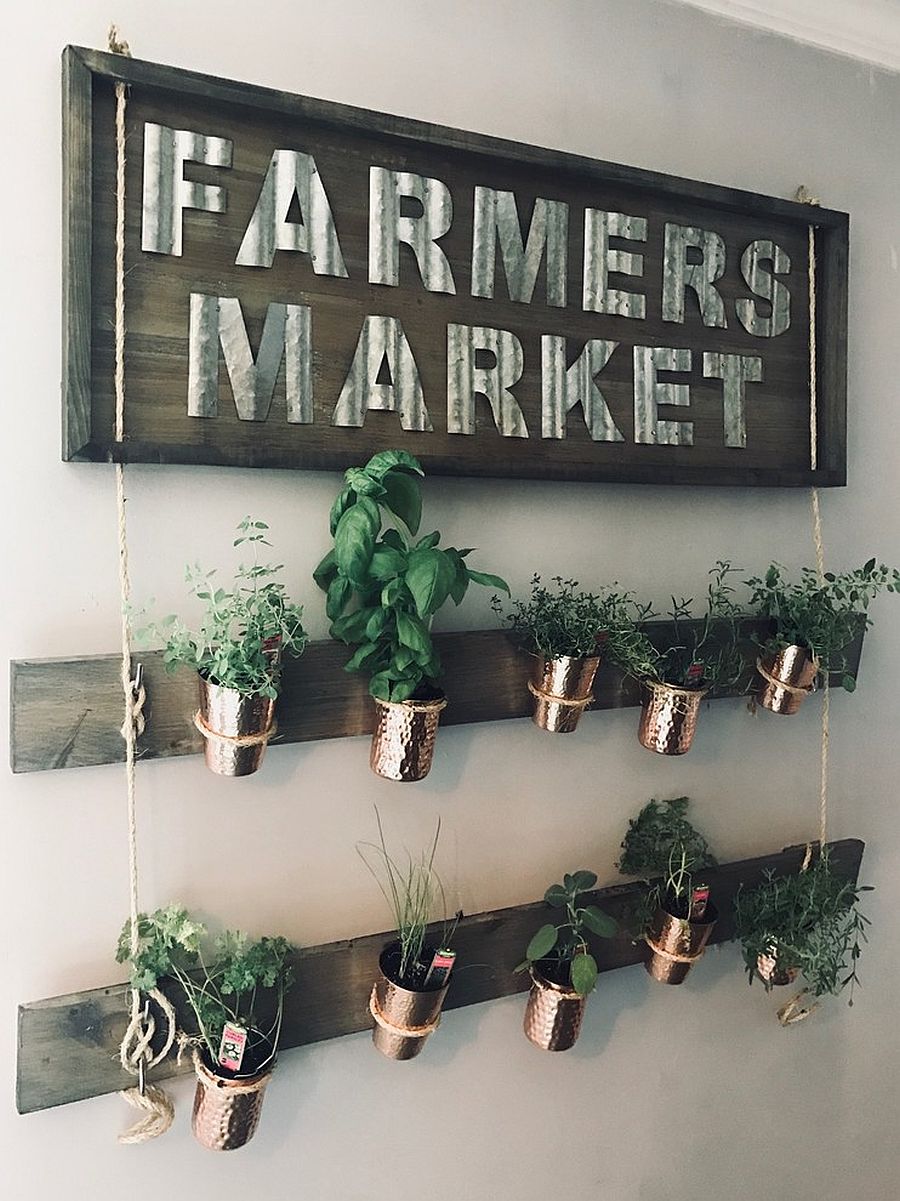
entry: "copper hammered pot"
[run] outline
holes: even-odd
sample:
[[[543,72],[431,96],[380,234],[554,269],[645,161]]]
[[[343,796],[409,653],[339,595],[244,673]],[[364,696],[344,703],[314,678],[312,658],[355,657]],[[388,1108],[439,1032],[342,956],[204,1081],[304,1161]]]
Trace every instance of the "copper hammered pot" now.
[[[523,1027],[527,1037],[537,1047],[546,1051],[564,1051],[570,1049],[578,1039],[583,1021],[587,998],[550,980],[532,966],[531,973],[532,983],[525,1011]]]
[[[645,939],[651,953],[645,964],[647,972],[657,981],[673,985],[682,983],[693,965],[702,956],[719,914],[712,904],[708,904],[704,921],[690,921],[675,916],[661,907],[657,910]]]
[[[797,645],[791,645],[775,653],[761,656],[757,662],[757,670],[761,678],[756,697],[759,704],[774,713],[788,715],[796,713],[808,695],[813,691],[819,668],[818,659],[811,655],[808,649]]]
[[[641,745],[648,749],[664,755],[682,755],[690,749],[696,729],[701,704],[708,689],[685,689],[662,683],[643,681],[644,692],[638,735]]]
[[[272,1068],[248,1078],[228,1079],[219,1076],[210,1070],[199,1054],[194,1054],[194,1066],[197,1077],[192,1116],[192,1128],[195,1138],[205,1147],[211,1150],[222,1151],[237,1149],[249,1142],[257,1129],[266,1088],[272,1077]]]
[[[593,700],[591,689],[600,661],[600,656],[559,656],[552,658],[537,655],[532,657],[533,662],[529,687],[535,701],[533,720],[538,727],[551,732],[560,733],[572,732],[576,729],[583,711]]]
[[[407,1060],[415,1057],[421,1052],[428,1037],[439,1024],[441,1009],[449,987],[449,980],[443,987],[429,990],[414,990],[402,987],[387,974],[387,961],[398,948],[398,943],[391,943],[383,950],[379,960],[379,976],[374,985],[370,999],[369,1008],[375,1022],[373,1029],[373,1042],[377,1049],[388,1058],[396,1060]]]
[[[776,946],[772,945],[768,954],[760,954],[757,959],[757,974],[766,986],[767,991],[773,987],[778,987],[788,985],[794,982],[799,973],[798,967],[790,966],[779,966]]]
[[[218,685],[199,675],[199,709],[194,718],[194,724],[204,738],[205,763],[209,769],[222,776],[237,777],[252,774],[261,766],[268,741],[275,731],[274,712],[275,700],[260,695],[246,697],[236,690]]]
[[[413,782],[423,779],[431,769],[436,735],[441,711],[447,706],[447,699],[442,695],[430,700],[409,700],[401,702],[390,702],[375,698],[377,719],[370,750],[370,766],[375,773],[384,778],[402,782]]]

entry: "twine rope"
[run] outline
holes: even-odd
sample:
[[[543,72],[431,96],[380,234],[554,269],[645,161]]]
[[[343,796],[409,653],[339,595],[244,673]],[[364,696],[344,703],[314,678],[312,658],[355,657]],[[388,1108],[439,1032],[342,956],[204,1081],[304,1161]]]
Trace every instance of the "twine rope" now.
[[[693,963],[703,956],[703,950],[693,955],[689,955],[672,952],[660,946],[649,937],[645,937],[645,941],[653,952],[663,958],[673,962],[684,963]]]
[[[815,690],[815,684],[805,688],[793,685],[775,676],[766,669],[761,658],[757,658],[756,663],[756,667],[758,672],[768,683],[782,690],[794,695],[799,695],[806,696]]]
[[[217,1076],[204,1065],[198,1051],[194,1048],[193,1055],[193,1064],[197,1077],[205,1087],[226,1090],[229,1095],[242,1095],[256,1093],[267,1087],[274,1069],[274,1064],[269,1069],[255,1077],[246,1080],[236,1079],[228,1079]]]
[[[810,1005],[803,1005],[803,997],[808,994],[808,989],[804,988],[793,997],[777,1011],[777,1017],[783,1028],[805,1019],[818,1008],[819,1002],[815,1001]]]
[[[277,732],[277,722],[273,719],[265,730],[256,733],[234,736],[228,735],[212,729],[203,720],[199,709],[193,716],[193,723],[204,739],[222,742],[238,747],[253,746],[268,742]]]
[[[369,1001],[369,1010],[376,1023],[388,1032],[398,1037],[425,1038],[438,1028],[441,1018],[440,1012],[433,1021],[425,1025],[404,1027],[392,1023],[383,1013],[378,1005],[377,998],[377,984],[373,986]]]
[[[547,703],[551,703],[573,708],[584,708],[592,703],[595,697],[591,694],[583,698],[569,698],[541,690],[529,680],[528,688],[532,695]]]

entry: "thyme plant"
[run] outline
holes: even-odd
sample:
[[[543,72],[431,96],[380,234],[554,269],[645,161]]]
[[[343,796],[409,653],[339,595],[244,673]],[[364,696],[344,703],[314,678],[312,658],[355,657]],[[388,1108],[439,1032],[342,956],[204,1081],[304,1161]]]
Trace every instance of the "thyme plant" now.
[[[580,904],[580,897],[594,888],[597,882],[596,873],[581,870],[565,875],[561,884],[554,884],[547,889],[544,899],[549,906],[566,911],[564,921],[543,925],[529,941],[524,961],[515,968],[516,972],[530,970],[536,965],[556,983],[570,987],[581,996],[587,996],[595,988],[598,972],[596,960],[589,950],[588,933],[607,938],[614,937],[618,929],[617,921],[597,906]]]
[[[647,881],[647,888],[634,919],[641,932],[645,931],[657,907],[661,906],[674,916],[685,920],[689,917],[692,892],[697,874],[705,868],[714,867],[716,863],[705,837],[695,829],[686,816],[690,798],[685,796],[661,801],[651,799],[629,823],[617,869],[624,875],[641,877]]]

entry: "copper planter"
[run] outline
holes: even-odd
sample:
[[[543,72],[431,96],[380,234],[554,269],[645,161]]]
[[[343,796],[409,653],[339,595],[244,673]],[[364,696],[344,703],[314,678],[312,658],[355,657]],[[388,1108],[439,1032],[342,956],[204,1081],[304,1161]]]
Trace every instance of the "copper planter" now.
[[[208,768],[219,775],[235,777],[253,774],[261,764],[269,739],[275,731],[274,716],[275,700],[260,695],[246,697],[236,690],[218,685],[200,676],[199,681],[200,707],[193,720],[204,739],[205,762]]]
[[[391,702],[375,698],[377,720],[370,748],[370,766],[375,773],[384,778],[404,782],[411,782],[423,779],[431,769],[436,735],[441,711],[447,706],[446,697],[440,696],[432,700]]]
[[[682,983],[693,965],[702,956],[718,916],[714,906],[708,903],[705,920],[701,921],[683,919],[673,915],[661,907],[657,911],[645,939],[650,951],[650,956],[645,965],[647,972],[657,981],[673,985]]]
[[[551,981],[535,968],[531,968],[532,983],[525,1011],[523,1027],[527,1037],[536,1046],[545,1051],[564,1051],[570,1049],[577,1040],[581,1029],[587,998],[566,987]]]
[[[757,661],[757,669],[761,679],[756,695],[758,703],[774,713],[789,715],[796,713],[808,695],[813,691],[820,664],[807,648],[797,645],[791,645],[775,653],[761,656]]]
[[[648,749],[664,755],[682,755],[690,749],[696,729],[701,704],[708,690],[704,689],[685,689],[662,683],[643,681],[645,692],[643,699],[638,735],[641,745]]]
[[[416,1057],[421,1051],[428,1037],[439,1024],[441,1009],[449,987],[449,980],[443,987],[429,990],[416,990],[405,988],[394,982],[387,973],[387,960],[398,944],[390,944],[382,953],[379,962],[380,971],[371,993],[369,1007],[375,1022],[373,1029],[373,1042],[377,1049],[389,1059],[406,1060]]]
[[[192,1128],[195,1138],[210,1150],[225,1151],[242,1147],[253,1137],[258,1125],[265,1092],[272,1075],[272,1068],[251,1077],[235,1079],[222,1078],[210,1070],[199,1055],[195,1053],[194,1063],[197,1079],[192,1116]]]
[[[793,983],[799,973],[797,967],[779,965],[778,960],[777,948],[773,945],[770,949],[768,954],[760,954],[757,959],[757,974],[765,985],[767,991],[774,987],[784,986]]]
[[[600,655],[592,656],[558,656],[554,658],[534,656],[529,688],[535,700],[533,720],[536,725],[545,730],[558,733],[574,732],[583,711],[593,700],[591,689],[600,661]]]

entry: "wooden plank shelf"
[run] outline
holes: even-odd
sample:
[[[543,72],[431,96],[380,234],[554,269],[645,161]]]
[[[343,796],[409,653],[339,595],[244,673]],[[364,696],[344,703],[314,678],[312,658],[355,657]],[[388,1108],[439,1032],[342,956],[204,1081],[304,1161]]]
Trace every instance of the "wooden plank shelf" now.
[[[92,657],[21,660],[11,662],[11,767],[16,773],[123,762],[124,744],[120,734],[123,706],[118,655]],[[301,658],[286,661],[277,713],[279,730],[274,745],[369,734],[374,726],[374,709],[365,677],[342,670],[351,652],[344,645],[328,640],[311,643]],[[450,702],[440,721],[447,725],[520,718],[531,714],[533,700],[528,692],[529,657],[516,649],[502,629],[439,634],[434,637],[445,668],[444,685]],[[191,720],[197,706],[197,678],[184,668],[171,675],[164,670],[161,652],[135,653],[135,661],[144,664],[147,728],[138,743],[138,757],[145,759],[195,754],[202,750],[202,741]],[[596,677],[594,709],[613,709],[640,705],[640,687],[605,662]],[[735,688],[717,695],[742,695],[751,677],[753,653],[748,642],[746,675]],[[668,622],[648,623],[648,634],[662,647],[670,629]],[[859,666],[863,635],[846,652],[848,669],[855,673]],[[742,632],[748,636],[760,628],[758,622],[746,621]]]
[[[128,989],[122,984],[21,1005],[18,1024],[17,1107],[22,1114],[120,1090],[134,1083],[119,1066],[117,1049],[127,1023]],[[299,950],[294,957],[296,981],[287,999],[282,1048],[291,1048],[362,1031],[372,1026],[367,1005],[381,949],[392,935],[381,933]],[[454,942],[459,957],[445,1008],[450,1010],[525,991],[528,977],[513,971],[534,931],[546,920],[547,906],[541,901],[462,918]],[[768,870],[784,875],[799,870],[806,848],[798,845],[770,855],[724,864],[706,874],[720,917],[710,942],[728,941],[733,935],[732,901],[739,886],[756,886]],[[592,947],[602,973],[642,962],[647,948],[622,934],[611,940],[595,939]],[[628,883],[596,890],[589,899],[619,918],[641,891],[641,883]],[[864,850],[863,841],[848,839],[829,844],[832,863],[842,875],[857,880]],[[186,1062],[178,1067],[172,1056],[149,1075],[156,1081],[191,1070]],[[593,1005],[602,1005],[602,984]],[[702,961],[693,971],[703,972]]]

